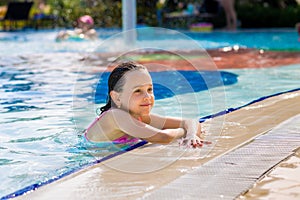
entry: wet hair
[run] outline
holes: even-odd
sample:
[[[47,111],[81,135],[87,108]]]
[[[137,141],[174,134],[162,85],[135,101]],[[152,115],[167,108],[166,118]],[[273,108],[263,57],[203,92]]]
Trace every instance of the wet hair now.
[[[106,105],[100,108],[100,113],[99,112],[98,107],[97,112],[99,114],[101,114],[106,111],[110,109],[112,107],[116,107],[116,106],[111,98],[110,93],[112,91],[121,92],[125,83],[125,79],[124,76],[126,72],[143,69],[144,69],[145,71],[146,67],[140,64],[135,63],[130,61],[131,62],[124,62],[118,65],[110,74],[108,80],[108,92]]]

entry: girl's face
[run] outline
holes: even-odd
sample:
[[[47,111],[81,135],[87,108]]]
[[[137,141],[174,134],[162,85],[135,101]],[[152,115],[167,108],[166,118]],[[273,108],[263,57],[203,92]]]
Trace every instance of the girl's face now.
[[[119,95],[121,106],[121,108],[131,112],[129,113],[135,117],[137,117],[149,115],[152,108],[154,104],[154,98],[152,80],[150,75],[147,70],[141,70],[130,71],[128,72],[124,75],[125,81],[122,92],[120,92],[120,97]]]
[[[77,27],[83,30],[84,31],[86,31],[92,28],[92,25],[84,22],[80,20],[78,20],[78,22]]]

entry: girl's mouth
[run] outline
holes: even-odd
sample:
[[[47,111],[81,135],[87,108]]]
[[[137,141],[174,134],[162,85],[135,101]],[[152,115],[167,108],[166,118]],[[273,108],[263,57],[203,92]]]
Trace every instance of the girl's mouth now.
[[[144,106],[145,107],[150,106],[152,105],[148,103],[146,104],[142,104],[139,106]]]

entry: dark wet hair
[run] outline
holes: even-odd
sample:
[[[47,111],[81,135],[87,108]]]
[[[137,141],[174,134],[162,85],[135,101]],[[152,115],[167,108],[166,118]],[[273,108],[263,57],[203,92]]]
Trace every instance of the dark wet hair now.
[[[123,78],[126,72],[131,71],[142,69],[146,69],[146,67],[140,64],[136,63],[129,61],[131,62],[124,62],[119,64],[110,74],[108,81],[108,93],[106,105],[100,108],[100,113],[98,109],[97,110],[98,115],[99,114],[101,114],[106,111],[110,109],[112,106],[115,107],[115,105],[111,98],[110,93],[112,91],[121,92],[123,87],[125,83],[125,79]]]

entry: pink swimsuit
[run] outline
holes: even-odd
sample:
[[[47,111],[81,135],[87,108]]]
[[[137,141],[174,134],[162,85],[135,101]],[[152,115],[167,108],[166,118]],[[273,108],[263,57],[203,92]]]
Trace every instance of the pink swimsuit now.
[[[139,141],[139,139],[137,138],[132,138],[132,137],[125,134],[125,135],[122,136],[112,141],[112,143],[116,144],[120,144],[131,143]],[[89,141],[86,135],[89,130],[95,125],[106,112],[103,113],[97,117],[94,121],[85,131],[84,136],[87,142],[88,141]]]

